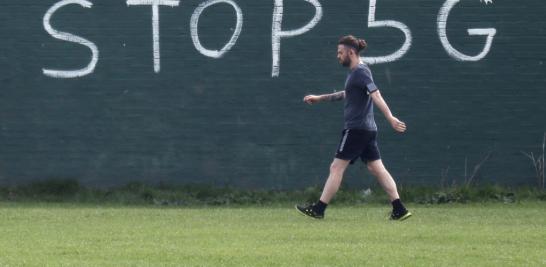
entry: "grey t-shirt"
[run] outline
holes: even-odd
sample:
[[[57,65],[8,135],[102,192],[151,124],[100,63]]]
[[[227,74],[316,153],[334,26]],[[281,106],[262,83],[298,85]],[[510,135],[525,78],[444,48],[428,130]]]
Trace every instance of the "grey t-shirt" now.
[[[370,94],[378,89],[374,83],[371,71],[366,64],[361,63],[353,70],[349,73],[345,83],[345,100],[344,111],[345,129],[360,129],[372,131],[377,131],[377,127],[374,120],[373,103]]]

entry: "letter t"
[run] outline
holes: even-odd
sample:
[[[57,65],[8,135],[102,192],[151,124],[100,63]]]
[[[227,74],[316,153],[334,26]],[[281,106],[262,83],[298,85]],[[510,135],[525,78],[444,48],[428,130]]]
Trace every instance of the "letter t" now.
[[[154,71],[159,74],[160,68],[160,57],[159,18],[159,6],[161,5],[175,7],[179,5],[180,0],[127,0],[127,6],[136,5],[152,5],[152,17],[153,39],[153,49],[154,67]]]

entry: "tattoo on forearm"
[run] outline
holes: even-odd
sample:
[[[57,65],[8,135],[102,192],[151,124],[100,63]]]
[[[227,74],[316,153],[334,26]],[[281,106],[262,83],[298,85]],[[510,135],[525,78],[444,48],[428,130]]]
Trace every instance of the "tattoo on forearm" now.
[[[332,102],[337,101],[343,100],[345,97],[345,91],[335,92],[337,93],[328,94],[323,96],[323,100],[326,101]]]

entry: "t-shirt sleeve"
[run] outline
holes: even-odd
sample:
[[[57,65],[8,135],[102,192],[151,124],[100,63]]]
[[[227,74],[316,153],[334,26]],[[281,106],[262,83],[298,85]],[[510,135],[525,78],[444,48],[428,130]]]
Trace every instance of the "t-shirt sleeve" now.
[[[364,85],[366,89],[368,94],[370,94],[378,89],[373,80],[373,79],[370,74],[366,71],[362,69],[359,73],[360,78],[359,80],[361,81],[362,85]]]

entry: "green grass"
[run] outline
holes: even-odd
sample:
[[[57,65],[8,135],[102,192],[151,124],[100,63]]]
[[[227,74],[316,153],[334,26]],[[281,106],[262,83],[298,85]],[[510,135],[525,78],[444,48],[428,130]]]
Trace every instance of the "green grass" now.
[[[99,206],[76,204],[44,204],[0,202],[0,266],[258,266],[546,266],[546,206],[545,202],[429,205],[411,205],[414,216],[404,222],[390,222],[385,219],[389,207],[385,205],[367,204],[356,206],[331,205],[325,220],[319,221],[304,217],[288,206],[271,206],[168,208],[153,206]]]

